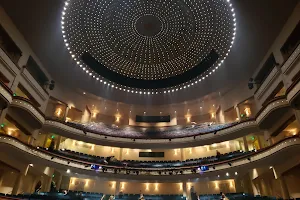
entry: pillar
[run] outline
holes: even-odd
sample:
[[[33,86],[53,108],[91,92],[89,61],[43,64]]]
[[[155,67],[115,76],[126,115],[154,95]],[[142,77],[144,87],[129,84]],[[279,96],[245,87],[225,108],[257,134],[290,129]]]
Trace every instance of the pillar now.
[[[271,134],[268,130],[265,130],[264,133],[264,138],[268,143],[269,145],[273,145],[273,140]]]
[[[32,147],[37,139],[39,132],[39,130],[34,130],[32,133],[32,134],[29,139],[29,145],[32,145]]]
[[[120,181],[116,181],[115,186],[115,196],[118,195],[119,195],[120,191],[120,186],[121,188],[120,183]]]
[[[253,188],[253,184],[251,178],[249,174],[246,174],[243,180],[244,191],[245,193],[254,194]]]
[[[51,185],[52,181],[52,177],[45,176],[44,179],[45,177],[44,181],[45,185],[44,184],[45,188],[44,186],[44,192],[50,192]]]
[[[57,183],[56,184],[56,190],[59,191],[61,186],[62,178],[62,174],[59,174]]]
[[[259,148],[262,149],[263,147],[262,139],[260,135],[257,135],[258,142],[259,144]],[[272,140],[272,138],[269,139]]]
[[[3,180],[4,172],[1,172],[0,175],[0,187],[1,187]]]
[[[123,160],[123,148],[120,148],[119,155],[118,159],[121,161]]]
[[[294,113],[295,116],[298,123],[300,123],[300,110],[293,109]]]
[[[183,196],[186,197],[187,200],[189,200],[189,196],[187,188],[187,183],[185,182],[182,183]]]
[[[245,151],[248,152],[249,151],[248,142],[246,136],[244,136],[243,139]]]
[[[65,112],[64,116],[63,117],[63,121],[66,121],[66,119],[68,115],[69,109],[70,109],[69,106],[67,106]]]
[[[185,153],[183,148],[180,149],[181,157],[181,161],[185,161],[186,160]]]
[[[2,124],[3,123],[8,110],[8,108],[6,108],[2,110],[0,116],[0,124]]]
[[[44,140],[43,147],[45,147],[46,146],[47,140],[49,136],[49,134],[45,134],[45,139]]]
[[[12,191],[11,195],[12,194],[13,195],[17,195],[21,185],[23,177],[23,174],[21,173],[19,173],[16,180],[15,181]]]
[[[55,146],[55,150],[59,150],[59,148],[61,141],[62,137],[59,135],[57,138],[56,145]]]
[[[241,121],[240,111],[238,105],[236,105],[235,108],[238,120]]]
[[[277,179],[279,180],[280,186],[282,197],[284,200],[290,199],[289,192],[285,181],[284,176],[281,176]]]

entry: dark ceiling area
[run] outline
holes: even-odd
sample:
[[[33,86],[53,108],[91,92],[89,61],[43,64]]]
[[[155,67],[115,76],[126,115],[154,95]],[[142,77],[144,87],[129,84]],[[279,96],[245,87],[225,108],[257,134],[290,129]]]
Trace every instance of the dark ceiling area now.
[[[13,21],[51,76],[59,85],[63,85],[71,89],[80,89],[108,99],[134,104],[163,104],[176,103],[195,99],[221,89],[235,84],[241,81],[249,79],[264,57],[284,25],[299,0],[231,0],[236,14],[237,31],[235,42],[229,55],[222,66],[214,74],[197,85],[175,93],[154,95],[140,95],[128,93],[110,88],[97,82],[81,70],[72,60],[68,51],[65,47],[61,29],[61,22],[62,10],[64,6],[64,0],[0,0],[1,5]]]

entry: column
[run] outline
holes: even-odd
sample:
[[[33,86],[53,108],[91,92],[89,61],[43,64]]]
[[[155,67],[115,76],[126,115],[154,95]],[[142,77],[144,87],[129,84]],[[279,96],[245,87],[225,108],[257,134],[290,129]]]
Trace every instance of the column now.
[[[1,110],[0,119],[0,124],[2,124],[3,123],[8,110],[8,108],[4,108],[6,109]]]
[[[241,120],[240,111],[238,105],[236,105],[235,108],[237,116],[237,117],[239,120],[240,122]]]
[[[300,123],[300,110],[293,109],[294,113],[295,116],[298,123]]]
[[[16,180],[15,181],[12,191],[11,195],[12,194],[13,195],[17,195],[21,185],[23,177],[23,174],[21,173],[19,173]]]
[[[0,188],[1,186],[3,181],[4,171],[0,173]]]
[[[285,176],[281,176],[278,178],[280,185],[280,186],[282,197],[284,200],[290,199],[289,196],[289,192],[287,187],[286,184],[284,177]]]
[[[57,139],[55,147],[55,150],[59,150],[59,148],[61,141],[62,137],[60,136],[58,136]]]
[[[183,196],[186,197],[187,200],[189,199],[189,197],[187,187],[187,183],[185,182],[182,183]]]
[[[44,184],[45,188],[44,186],[44,192],[50,192],[52,180],[52,177],[45,176],[44,179],[45,177],[44,181],[45,185]]]
[[[251,178],[249,174],[246,174],[244,178],[244,182],[243,180],[244,185],[245,193],[254,194],[253,185]]]
[[[56,184],[56,190],[59,191],[61,186],[62,178],[62,174],[59,174],[58,180]]]
[[[260,135],[257,135],[259,146],[260,149],[263,148],[263,144],[261,140],[262,140]],[[270,140],[272,140],[271,137]]]
[[[32,134],[29,139],[29,145],[32,145],[32,147],[37,139],[39,132],[39,130],[34,130],[32,133]]]
[[[185,161],[186,160],[185,153],[183,148],[180,149],[181,157],[181,161]]]
[[[120,148],[119,154],[119,158],[118,158],[120,161],[123,160],[123,148]]]
[[[68,107],[67,105],[65,113],[63,117],[63,121],[66,121],[67,116],[70,108],[69,109],[69,105]]]
[[[43,147],[47,146],[46,145],[49,134],[45,134],[45,139],[44,140]]]
[[[248,152],[249,151],[248,142],[246,136],[244,136],[243,139],[245,151]]]
[[[115,186],[115,196],[118,195],[119,195],[120,189],[120,181],[116,181]]]
[[[265,130],[264,133],[264,139],[270,144],[268,145],[273,145],[273,142],[271,134],[268,130]]]

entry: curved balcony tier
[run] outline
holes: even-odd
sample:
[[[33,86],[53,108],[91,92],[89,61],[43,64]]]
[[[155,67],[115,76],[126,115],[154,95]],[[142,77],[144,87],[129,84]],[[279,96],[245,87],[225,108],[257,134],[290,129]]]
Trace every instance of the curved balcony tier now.
[[[150,128],[128,127],[122,128],[106,125],[102,123],[98,123],[78,124],[51,119],[46,120],[43,130],[60,134],[61,135],[70,138],[95,144],[104,145],[145,149],[154,148],[177,148],[198,146],[220,142],[239,138],[258,131],[262,128],[266,129],[274,124],[278,119],[278,114],[282,115],[291,109],[288,102],[283,96],[272,100],[258,113],[256,118],[244,121],[218,125],[210,125],[206,124],[200,125],[178,126],[152,129]]]
[[[202,171],[199,169],[199,165],[195,166],[181,167],[175,167],[171,169],[160,168],[152,169],[147,169],[116,167],[105,165],[101,166],[103,170],[97,170],[91,169],[91,165],[94,163],[77,160],[68,157],[60,156],[44,150],[30,146],[8,136],[0,136],[0,149],[5,150],[10,154],[21,161],[36,164],[40,164],[56,168],[56,169],[65,171],[68,169],[73,173],[78,173],[90,176],[97,176],[105,178],[125,179],[136,180],[144,180],[155,181],[159,180],[166,181],[176,181],[202,179],[217,179],[227,173],[232,175],[236,172],[236,174],[241,174],[249,169],[256,168],[267,165],[271,166],[283,162],[287,156],[291,157],[292,153],[298,151],[300,148],[300,138],[297,136],[287,138],[271,146],[252,153],[223,161],[211,163],[211,164],[204,165],[208,167],[207,171]],[[167,173],[160,173],[166,171],[167,169]]]

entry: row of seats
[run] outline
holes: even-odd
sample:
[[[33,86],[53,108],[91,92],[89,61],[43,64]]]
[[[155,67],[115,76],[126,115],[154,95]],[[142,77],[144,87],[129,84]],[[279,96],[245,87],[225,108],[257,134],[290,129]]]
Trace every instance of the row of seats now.
[[[176,160],[178,161],[147,161],[129,160],[125,160],[119,161],[111,157],[106,157],[108,158],[77,152],[65,149],[58,150],[54,150],[48,149],[50,152],[61,155],[67,157],[97,164],[104,165],[104,164],[114,166],[123,167],[128,166],[126,167],[139,168],[170,168],[188,166],[202,165],[206,165],[211,164],[217,162],[229,160],[234,158],[238,158],[238,157],[247,155],[254,152],[256,150],[245,152],[240,150],[223,154],[219,156],[213,156],[195,159],[191,159],[184,161]]]
[[[79,199],[90,200],[109,200],[111,195],[105,195],[104,198],[102,193],[77,192],[75,191],[68,191],[68,193],[66,194],[62,192],[56,193],[48,193],[30,194],[10,195],[0,194],[0,198],[5,197],[8,199],[21,199],[42,200],[75,200]],[[254,196],[249,194],[241,193],[230,193],[225,195],[231,200],[276,200],[276,197],[270,197]],[[182,195],[175,195],[169,194],[171,195],[144,195],[144,200],[185,200],[186,198]],[[139,194],[125,194],[123,195],[119,195],[115,196],[115,200],[138,200],[140,196]],[[199,195],[200,200],[220,200],[220,194],[207,194],[205,195]]]
[[[66,122],[66,124],[75,128],[80,129],[86,132],[91,132],[103,135],[136,139],[168,139],[184,137],[200,135],[200,134],[213,133],[221,130],[238,124],[239,122],[226,123],[222,124],[217,124],[209,122],[200,124],[183,126],[178,125],[176,126],[164,127],[160,128],[154,127],[147,127],[125,126],[121,127],[114,125],[108,125],[101,122],[78,123],[74,122]]]
[[[276,200],[276,198],[274,197],[270,197],[254,196],[249,194],[243,193],[227,193],[226,196],[228,199],[233,200]],[[204,195],[199,195],[199,199],[202,200],[220,200],[220,194],[202,194]]]

